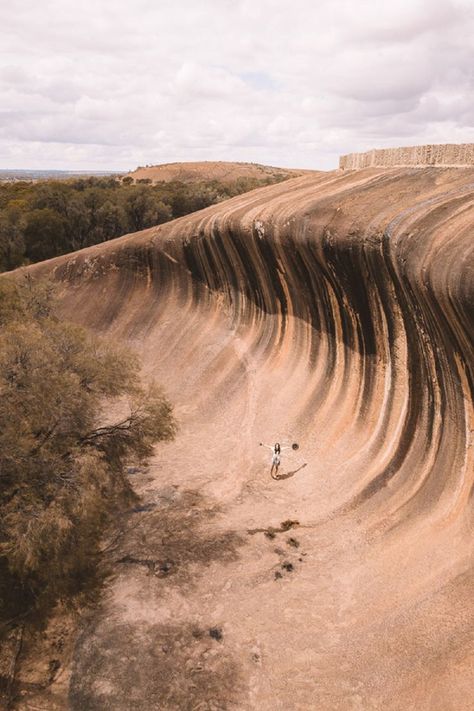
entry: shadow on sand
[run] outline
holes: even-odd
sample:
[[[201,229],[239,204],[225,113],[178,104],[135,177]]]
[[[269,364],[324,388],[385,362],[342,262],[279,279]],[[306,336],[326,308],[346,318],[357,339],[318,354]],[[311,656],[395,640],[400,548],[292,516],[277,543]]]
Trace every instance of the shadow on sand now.
[[[287,479],[292,477],[296,474],[302,469],[307,466],[306,462],[299,467],[295,470],[280,474],[272,475],[273,480],[282,480]]]

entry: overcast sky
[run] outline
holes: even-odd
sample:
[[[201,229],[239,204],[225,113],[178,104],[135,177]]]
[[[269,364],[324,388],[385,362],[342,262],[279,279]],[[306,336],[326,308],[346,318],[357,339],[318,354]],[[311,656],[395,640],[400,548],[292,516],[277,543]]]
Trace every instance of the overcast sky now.
[[[277,0],[9,0],[0,0],[0,168],[132,169],[138,165],[191,160],[239,160],[291,167],[336,168],[338,154],[377,147],[450,142],[474,142],[474,0]]]

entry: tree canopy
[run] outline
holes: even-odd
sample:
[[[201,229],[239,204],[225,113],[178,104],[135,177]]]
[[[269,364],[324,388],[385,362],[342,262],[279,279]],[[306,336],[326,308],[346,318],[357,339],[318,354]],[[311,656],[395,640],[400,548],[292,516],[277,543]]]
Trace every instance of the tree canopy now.
[[[145,461],[152,454],[155,443],[173,438],[176,428],[170,404],[155,383],[146,388],[141,384],[139,360],[131,352],[98,338],[77,325],[60,321],[55,314],[54,292],[50,284],[34,284],[28,280],[19,285],[2,278],[0,284],[0,604],[3,620],[33,611],[47,612],[59,600],[70,600],[86,592],[97,570],[101,538],[111,518],[134,498],[125,472],[128,466]]]
[[[222,183],[216,180],[193,183],[174,181],[150,185],[150,179],[141,179],[135,185],[129,175],[121,181],[113,177],[94,177],[65,180],[44,180],[33,182],[0,183],[0,271],[9,271],[21,265],[40,261],[118,237],[124,234],[148,228],[190,213],[252,189],[284,179],[282,175],[262,179],[240,178],[231,183]]]

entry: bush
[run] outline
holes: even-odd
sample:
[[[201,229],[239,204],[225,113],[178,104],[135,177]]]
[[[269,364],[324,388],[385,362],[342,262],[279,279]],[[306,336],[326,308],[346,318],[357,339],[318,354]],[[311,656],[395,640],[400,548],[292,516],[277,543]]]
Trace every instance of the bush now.
[[[143,463],[152,453],[156,442],[173,439],[176,427],[171,406],[155,384],[145,390],[140,381],[138,360],[132,353],[97,338],[76,325],[59,321],[55,316],[53,291],[49,284],[34,285],[29,281],[19,285],[0,280],[0,603],[3,607],[3,618],[32,612],[47,614],[58,601],[70,602],[86,593],[98,571],[101,538],[112,517],[134,498],[126,476],[127,466]]]
[[[51,258],[63,253],[67,250],[65,222],[61,215],[53,209],[50,208],[34,209],[28,214],[24,231],[25,249],[27,257],[33,262]]]

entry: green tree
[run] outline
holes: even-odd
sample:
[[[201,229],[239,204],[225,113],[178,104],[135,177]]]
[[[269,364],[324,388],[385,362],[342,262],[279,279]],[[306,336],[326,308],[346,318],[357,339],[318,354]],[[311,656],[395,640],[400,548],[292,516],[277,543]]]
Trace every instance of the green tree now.
[[[139,362],[133,354],[97,338],[76,325],[59,321],[54,314],[54,301],[50,285],[33,285],[28,281],[19,286],[4,279],[0,282],[0,601],[3,619],[31,612],[47,614],[58,600],[69,601],[86,592],[97,574],[101,538],[109,522],[134,497],[125,473],[128,465],[146,462],[156,442],[173,439],[176,427],[170,404],[156,385],[144,388],[140,382]]]
[[[172,212],[170,206],[164,203],[160,196],[152,188],[144,186],[137,186],[130,191],[125,207],[129,221],[130,230],[137,231],[165,222],[172,219]]]
[[[65,238],[67,251],[74,251],[82,248],[90,244],[91,220],[91,215],[82,194],[76,192],[71,194],[65,215],[63,216],[65,233]]]
[[[38,182],[33,194],[32,209],[42,209],[49,208],[64,217],[67,213],[68,205],[71,195],[71,187],[66,181],[49,180]]]
[[[66,236],[65,221],[54,209],[48,208],[41,208],[33,210],[26,215],[26,225],[24,229],[25,251],[28,258],[33,262],[40,261],[54,257],[65,252],[67,247]]]
[[[23,234],[24,224],[21,207],[15,207],[10,203],[7,209],[0,211],[0,271],[6,271],[14,269],[23,263],[25,254],[25,246]]]
[[[121,205],[115,204],[108,199],[98,210],[96,214],[96,219],[97,223],[96,228],[96,242],[105,241],[121,235],[125,233],[127,228],[127,217],[124,210]]]

